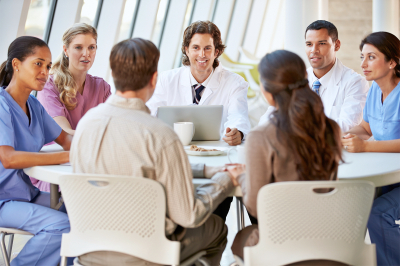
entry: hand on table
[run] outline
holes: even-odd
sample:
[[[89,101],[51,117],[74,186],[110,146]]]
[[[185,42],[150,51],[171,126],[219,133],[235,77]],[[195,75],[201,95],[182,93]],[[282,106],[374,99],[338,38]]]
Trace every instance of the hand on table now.
[[[232,128],[232,129],[228,127],[227,129],[226,127],[226,133],[224,138],[223,139],[225,142],[232,146],[235,146],[241,144],[242,140],[242,133],[236,128]]]
[[[365,145],[366,141],[363,140],[356,135],[348,133],[346,135],[342,137],[342,145],[346,151],[354,153],[363,152],[365,151]]]
[[[238,176],[244,172],[245,172],[245,165],[243,164],[227,164],[225,168],[225,172],[226,170],[232,181],[234,186],[238,186],[239,184],[237,180]]]

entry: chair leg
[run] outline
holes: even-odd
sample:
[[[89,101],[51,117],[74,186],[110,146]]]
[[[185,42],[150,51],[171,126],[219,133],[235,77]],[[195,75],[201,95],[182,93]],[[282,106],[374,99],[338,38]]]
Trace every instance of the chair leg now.
[[[61,261],[60,266],[67,266],[67,257],[61,257]]]
[[[0,233],[1,241],[0,240],[1,249],[4,261],[6,266],[10,266],[10,264],[6,248],[5,243],[5,235],[7,235],[3,232]]]
[[[12,254],[12,250],[13,244],[14,234],[9,234],[9,238],[8,249],[8,257],[11,261]]]

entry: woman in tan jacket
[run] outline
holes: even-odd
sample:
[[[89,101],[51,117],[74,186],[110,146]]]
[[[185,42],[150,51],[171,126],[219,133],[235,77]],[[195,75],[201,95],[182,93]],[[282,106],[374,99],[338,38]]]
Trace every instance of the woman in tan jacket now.
[[[246,140],[246,165],[237,165],[228,169],[235,184],[242,188],[244,204],[251,215],[257,218],[257,194],[261,187],[270,183],[286,181],[331,180],[336,178],[339,161],[341,157],[341,134],[339,126],[325,115],[323,105],[319,96],[310,89],[306,77],[306,68],[302,59],[297,55],[291,52],[283,50],[278,50],[265,56],[259,64],[259,68],[262,91],[269,104],[276,107],[276,111],[271,116],[270,123],[256,128],[249,133]],[[252,225],[241,230],[236,237],[232,247],[233,253],[243,258],[243,247],[255,245],[258,241],[258,225]]]

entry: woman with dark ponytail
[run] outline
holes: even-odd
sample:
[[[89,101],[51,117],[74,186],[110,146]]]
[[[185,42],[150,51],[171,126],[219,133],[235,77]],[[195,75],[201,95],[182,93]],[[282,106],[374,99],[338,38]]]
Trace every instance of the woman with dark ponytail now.
[[[28,176],[23,172],[24,168],[40,165],[57,164],[69,162],[69,152],[43,153],[38,153],[44,144],[54,140],[66,150],[70,149],[71,137],[63,131],[47,113],[41,104],[30,94],[33,90],[38,91],[42,90],[47,80],[51,63],[51,54],[47,44],[40,39],[28,36],[23,36],[14,40],[9,47],[7,60],[0,66],[0,206],[0,227],[16,228],[24,230],[34,234],[16,258],[11,262],[11,266],[24,265],[57,265],[60,261],[61,234],[69,232],[69,222],[64,206],[59,212],[50,208],[50,193],[41,192],[33,186]]]
[[[361,123],[346,133],[342,140],[342,144],[347,151],[352,152],[400,152],[400,40],[393,34],[386,32],[374,32],[363,39],[360,44],[361,56],[361,66],[366,79],[372,83],[363,112],[363,119]],[[400,220],[400,183],[382,187],[382,195],[375,199],[373,205],[368,223],[368,228],[372,244],[376,243],[377,259],[378,265],[400,265],[400,229],[396,221]],[[367,141],[372,135],[376,141]]]
[[[342,158],[341,151],[341,134],[339,126],[325,115],[322,101],[319,96],[310,89],[306,77],[306,68],[302,59],[297,55],[291,52],[283,50],[279,50],[265,55],[259,65],[260,78],[263,94],[271,105],[277,107],[269,123],[256,128],[249,133],[246,140],[246,165],[238,165],[228,168],[233,182],[241,186],[244,204],[251,215],[257,218],[257,195],[261,187],[270,183],[285,181],[336,180],[339,162]],[[256,224],[239,231],[232,246],[233,253],[243,258],[243,245],[255,245],[258,241],[258,228]]]

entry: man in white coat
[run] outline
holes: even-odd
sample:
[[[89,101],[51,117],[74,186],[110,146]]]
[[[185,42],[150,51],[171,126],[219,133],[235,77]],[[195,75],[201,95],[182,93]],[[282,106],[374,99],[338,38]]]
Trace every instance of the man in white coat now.
[[[158,106],[167,106],[190,105],[194,104],[201,105],[223,105],[223,114],[221,126],[221,135],[224,141],[231,145],[239,145],[250,130],[250,124],[248,116],[247,93],[248,85],[246,81],[240,76],[223,68],[219,63],[218,58],[223,52],[225,47],[222,43],[220,32],[216,25],[208,21],[198,21],[191,24],[185,31],[183,36],[182,51],[182,67],[161,73],[159,77],[154,95],[147,103],[152,115],[156,115]]]
[[[310,88],[320,96],[323,103],[326,116],[336,121],[344,133],[360,123],[362,119],[362,115],[369,86],[365,78],[351,69],[343,65],[336,56],[336,52],[340,49],[341,44],[338,38],[338,33],[337,29],[332,23],[322,20],[317,20],[309,25],[305,32],[306,53],[311,66],[307,71]],[[270,107],[260,120],[260,124],[266,123],[274,109]]]

